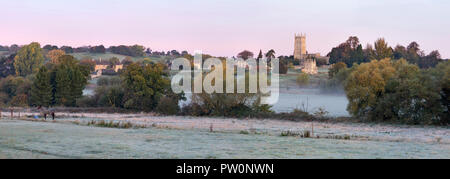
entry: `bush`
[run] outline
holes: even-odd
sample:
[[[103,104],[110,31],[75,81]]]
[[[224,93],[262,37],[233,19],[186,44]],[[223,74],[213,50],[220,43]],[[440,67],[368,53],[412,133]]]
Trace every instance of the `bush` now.
[[[309,84],[309,79],[310,79],[308,74],[304,73],[302,73],[298,75],[297,78],[297,84],[300,86],[305,86]]]
[[[159,113],[166,115],[176,115],[180,110],[180,108],[178,104],[178,100],[170,98],[171,97],[162,97],[159,102],[156,108],[156,111]]]
[[[95,97],[97,100],[97,104],[98,106],[107,107],[123,107],[124,103],[124,97],[125,93],[123,88],[122,87],[122,86],[115,85],[113,86],[106,86],[98,87],[95,92]]]
[[[181,115],[190,116],[203,116],[208,114],[208,110],[204,110],[201,105],[200,105],[196,103],[190,103],[190,104],[183,106],[181,110]]]
[[[95,98],[88,96],[83,96],[83,97],[77,100],[76,105],[79,107],[96,107],[97,105],[97,100],[96,102]]]
[[[309,114],[309,113],[299,109],[295,109],[291,112],[287,113],[279,113],[274,115],[273,118],[285,120],[296,121],[312,121],[316,119],[315,117]]]

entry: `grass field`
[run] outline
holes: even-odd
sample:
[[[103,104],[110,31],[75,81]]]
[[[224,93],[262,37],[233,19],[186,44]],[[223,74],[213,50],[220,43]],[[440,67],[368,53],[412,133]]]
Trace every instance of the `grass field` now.
[[[173,117],[157,117],[133,115],[126,116],[98,114],[98,119],[119,121],[126,120],[139,125],[148,124],[148,128],[131,128],[127,129],[111,128],[77,125],[71,122],[77,121],[81,122],[96,119],[91,117],[63,118],[58,118],[56,122],[36,122],[5,119],[0,120],[0,158],[450,158],[447,128],[428,128],[401,126],[354,124],[339,124],[315,123],[314,135],[334,135],[347,134],[351,136],[348,140],[337,139],[288,137],[280,136],[280,130],[302,131],[309,128],[310,123],[298,122],[223,119],[205,118]],[[209,124],[214,124],[214,132],[209,132]]]

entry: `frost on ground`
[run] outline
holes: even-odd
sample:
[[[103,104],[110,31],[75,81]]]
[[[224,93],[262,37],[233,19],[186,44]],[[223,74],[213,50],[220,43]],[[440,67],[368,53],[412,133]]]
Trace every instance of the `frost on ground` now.
[[[346,140],[288,137],[281,137],[280,133],[287,130],[294,131],[312,130],[312,123],[306,122],[295,122],[271,120],[248,120],[209,118],[177,117],[166,117],[152,116],[148,114],[92,114],[84,113],[60,114],[55,122],[36,122],[5,119],[0,120],[0,158],[450,158],[450,142],[449,135],[450,129],[442,127],[424,127],[362,124],[344,124],[314,123],[314,135],[324,136],[331,135],[347,135],[352,136],[351,140]],[[72,123],[86,123],[93,120],[124,121],[146,126],[149,128],[135,129],[124,129],[106,128],[78,125]],[[21,115],[34,116],[30,112]],[[209,132],[211,125],[214,132]]]

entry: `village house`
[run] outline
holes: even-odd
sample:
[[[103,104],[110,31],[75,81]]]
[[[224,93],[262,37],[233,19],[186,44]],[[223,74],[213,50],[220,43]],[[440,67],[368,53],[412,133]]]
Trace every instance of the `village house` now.
[[[93,74],[92,73],[91,78],[97,78],[103,75],[104,74],[109,74],[118,73],[119,71],[119,70],[123,69],[123,65],[120,61],[115,64],[110,64],[112,63],[108,60],[103,60],[100,58],[101,59],[95,60],[95,64],[96,63]]]

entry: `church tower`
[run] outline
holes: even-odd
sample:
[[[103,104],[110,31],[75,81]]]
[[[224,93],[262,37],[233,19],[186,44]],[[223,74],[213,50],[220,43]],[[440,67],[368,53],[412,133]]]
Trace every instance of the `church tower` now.
[[[294,59],[302,59],[306,54],[306,35],[302,34],[295,34],[294,54]]]

